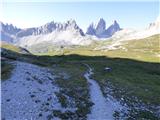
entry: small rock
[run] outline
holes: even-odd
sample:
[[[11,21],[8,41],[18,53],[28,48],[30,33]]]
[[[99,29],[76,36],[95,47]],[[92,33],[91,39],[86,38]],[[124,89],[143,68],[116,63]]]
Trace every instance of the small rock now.
[[[35,95],[31,95],[30,94],[31,98],[35,97]]]
[[[49,103],[46,103],[46,105],[49,105]]]
[[[39,103],[41,101],[39,100],[35,100],[35,103]]]
[[[9,99],[5,100],[8,102],[11,100]]]
[[[40,112],[39,117],[42,117],[42,114]]]
[[[108,72],[111,72],[112,69],[108,67],[107,66],[104,70]]]

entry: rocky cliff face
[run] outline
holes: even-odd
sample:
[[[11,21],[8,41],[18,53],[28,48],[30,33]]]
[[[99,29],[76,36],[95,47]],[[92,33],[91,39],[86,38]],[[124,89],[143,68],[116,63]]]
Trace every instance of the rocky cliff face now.
[[[82,30],[82,28],[81,30],[77,24],[76,24],[75,20],[69,20],[71,21],[66,21],[68,22],[61,24],[63,23],[57,23],[53,21],[42,26],[35,28],[31,28],[25,29],[21,31],[17,34],[17,37],[22,37],[32,35],[41,35],[48,34],[54,31],[61,31],[74,30],[83,36],[84,36],[84,34]]]
[[[86,34],[93,35],[99,38],[105,38],[110,37],[116,32],[120,30],[121,30],[121,29],[118,23],[116,22],[118,21],[114,21],[114,23],[106,29],[106,23],[104,19],[102,18],[101,18],[98,23],[96,27],[93,26],[93,22],[88,28]]]
[[[0,23],[0,38],[3,42],[4,41],[11,43],[14,41],[16,35],[20,30],[21,32],[21,29],[16,27],[11,24],[3,24],[1,21]]]
[[[2,31],[9,34],[13,35],[17,35],[15,34],[18,33],[20,30],[21,32],[21,29],[16,27],[11,24],[3,24],[1,21],[0,24],[0,31]]]

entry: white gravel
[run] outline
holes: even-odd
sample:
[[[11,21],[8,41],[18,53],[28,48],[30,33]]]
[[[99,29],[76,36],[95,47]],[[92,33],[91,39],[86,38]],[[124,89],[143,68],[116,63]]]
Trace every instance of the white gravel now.
[[[2,118],[5,118],[5,120],[46,120],[48,115],[53,111],[50,110],[56,109],[60,109],[61,107],[55,94],[55,92],[59,90],[54,84],[54,76],[51,72],[51,71],[46,68],[36,66],[28,63],[16,62],[15,64],[16,66],[14,70],[11,78],[2,82],[1,84],[2,96]],[[59,118],[55,118],[52,120],[56,120]]]

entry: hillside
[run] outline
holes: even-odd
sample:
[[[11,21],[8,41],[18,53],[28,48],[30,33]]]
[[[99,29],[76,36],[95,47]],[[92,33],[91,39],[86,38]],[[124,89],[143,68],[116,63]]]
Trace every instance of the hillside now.
[[[39,44],[36,46],[29,47],[29,51],[36,55],[51,55],[49,56],[58,55],[67,55],[74,54],[92,56],[106,56],[116,58],[116,57],[123,58],[129,58],[143,61],[158,62],[159,62],[160,57],[159,53],[160,49],[159,47],[160,41],[160,34],[159,34],[157,35],[156,35],[142,39],[128,40],[124,40],[119,41],[110,39],[109,40],[97,41],[87,46],[55,46],[51,45],[48,43],[43,44]]]
[[[99,51],[100,51],[105,55],[112,57],[130,58],[145,61],[155,61],[159,62],[160,56],[160,52],[159,54],[160,48],[159,49],[160,41],[160,34],[146,38],[142,39],[138,39],[125,41],[116,41],[112,40],[105,42],[103,42],[96,47],[96,50]]]
[[[155,120],[160,118],[157,105],[158,107],[160,104],[160,97],[158,93],[160,92],[159,85],[160,85],[159,81],[160,75],[159,71],[160,68],[159,63],[146,62],[133,60],[134,59],[116,58],[112,58],[104,56],[92,56],[72,55],[50,56],[38,56],[21,54],[13,52],[6,50],[2,50],[2,57],[7,58],[9,64],[15,63],[17,61],[25,62],[23,64],[32,64],[28,66],[38,65],[40,67],[46,67],[43,69],[49,69],[53,76],[54,80],[53,86],[57,84],[60,88],[60,91],[56,95],[60,103],[62,108],[55,108],[54,106],[50,113],[49,111],[50,117],[59,117],[63,119],[68,119],[74,116],[85,119],[91,111],[93,105],[89,96],[89,87],[87,82],[84,76],[82,76],[86,73],[87,67],[83,64],[88,64],[92,69],[94,74],[90,78],[94,79],[99,85],[104,97],[112,102],[120,105],[117,110],[113,110],[114,118],[122,118],[120,119],[129,118],[127,119],[133,118],[140,119],[142,118],[147,119],[151,119]],[[38,81],[34,84],[45,84],[43,77],[37,76],[38,73],[30,70],[27,65],[24,70],[26,71],[25,79],[31,75],[34,76],[30,79],[33,81]],[[14,82],[10,84],[14,84],[15,79],[11,77],[14,75],[13,74],[9,72],[7,79],[11,78],[2,82],[2,87],[8,80],[8,85],[10,80]],[[42,112],[37,114],[36,118],[42,118],[48,115]],[[18,68],[14,65],[12,69],[18,70],[19,67],[23,67],[18,62]],[[24,88],[26,85],[26,90],[30,82],[24,84]],[[42,105],[39,102],[35,105]],[[22,73],[17,75],[25,74],[23,71]],[[29,99],[34,100],[34,98],[26,98]],[[120,103],[116,103],[114,99],[119,102]],[[9,105],[8,101],[5,105]],[[110,67],[110,70],[105,69]],[[13,94],[8,92],[7,92],[7,94]],[[45,116],[41,117],[41,114]],[[49,77],[45,79],[50,79]],[[36,95],[40,94],[38,92]],[[66,109],[67,111],[62,110]],[[44,107],[46,106],[42,104]],[[75,105],[77,109],[75,109]]]
[[[2,41],[0,43],[1,48],[4,49],[10,50],[18,53],[25,54],[30,54],[30,52],[26,49],[12,44]]]

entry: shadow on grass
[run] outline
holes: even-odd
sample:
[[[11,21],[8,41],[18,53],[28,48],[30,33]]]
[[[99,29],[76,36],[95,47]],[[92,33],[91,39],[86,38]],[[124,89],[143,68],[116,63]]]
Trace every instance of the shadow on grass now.
[[[2,57],[3,57],[10,60],[16,60],[30,63],[46,67],[52,67],[53,65],[64,64],[69,64],[74,65],[75,63],[78,64],[86,63],[90,65],[93,69],[95,73],[93,77],[100,85],[104,94],[105,94],[105,88],[106,83],[111,82],[114,87],[112,88],[113,90],[114,95],[112,95],[118,99],[121,99],[123,95],[124,99],[128,99],[124,102],[128,102],[130,103],[135,102],[134,98],[131,96],[135,96],[147,105],[152,106],[152,105],[156,106],[160,106],[160,94],[159,96],[160,90],[160,63],[146,62],[123,58],[110,58],[106,56],[90,56],[74,55],[48,56],[37,56],[29,54],[28,55],[16,53],[8,50],[2,49]],[[105,67],[109,67],[113,69],[109,72],[104,71]]]

